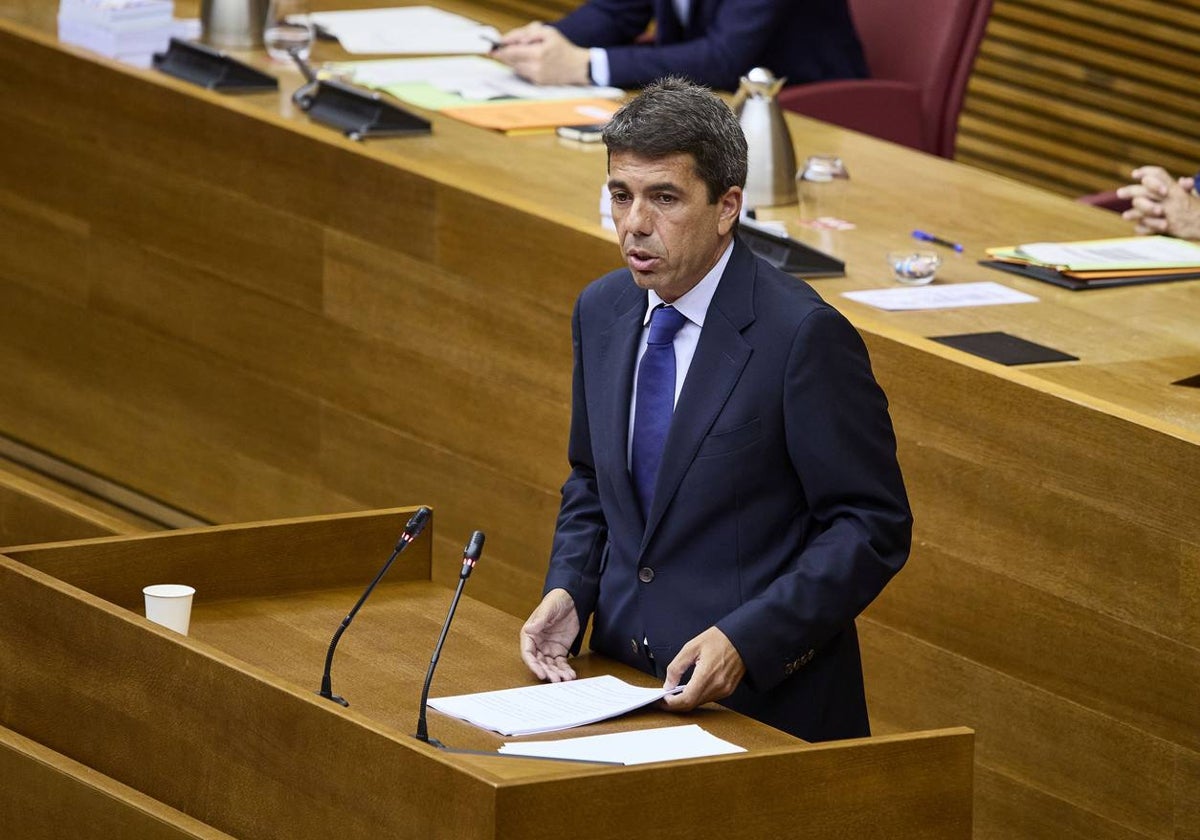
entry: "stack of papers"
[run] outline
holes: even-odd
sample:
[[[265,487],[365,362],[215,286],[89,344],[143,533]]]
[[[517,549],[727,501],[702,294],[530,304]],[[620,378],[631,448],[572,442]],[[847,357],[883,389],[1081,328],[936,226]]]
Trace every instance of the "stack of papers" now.
[[[403,7],[314,13],[310,16],[314,25],[327,34],[336,37],[346,51],[353,54],[440,55],[447,54],[487,54],[499,39],[499,32],[493,27],[484,25],[459,15],[428,6]]]
[[[670,694],[682,691],[682,685],[672,691],[634,686],[607,675],[592,678],[473,694],[431,699],[428,705],[441,712],[503,735],[523,735],[562,730],[611,718],[650,704]]]
[[[173,31],[173,0],[61,0],[58,13],[58,35],[61,40],[139,66],[149,66],[153,53],[166,49]]]
[[[503,754],[564,760],[585,761],[629,765],[746,752],[744,748],[718,738],[697,725],[692,724],[548,741],[505,742],[498,751]]]
[[[1137,236],[1131,237],[1058,243],[1042,242],[1010,247],[986,249],[991,261],[984,261],[986,265],[1074,289],[1193,278],[1200,277],[1200,244],[1164,236]]]
[[[457,56],[416,59],[390,59],[334,64],[331,68],[336,74],[350,77],[355,83],[381,90],[412,105],[432,110],[481,104],[500,99],[553,100],[589,98],[620,99],[625,95],[619,88],[592,86],[539,86],[522,79],[508,66],[483,56]],[[576,120],[576,122],[592,122],[596,120]]]

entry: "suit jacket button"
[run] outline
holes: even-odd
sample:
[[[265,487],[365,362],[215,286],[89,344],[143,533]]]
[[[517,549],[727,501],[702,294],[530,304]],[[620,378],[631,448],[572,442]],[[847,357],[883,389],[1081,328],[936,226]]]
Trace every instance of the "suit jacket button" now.
[[[654,570],[649,567],[641,567],[638,572],[638,577],[641,582],[645,583],[649,583],[654,579],[655,575]]]

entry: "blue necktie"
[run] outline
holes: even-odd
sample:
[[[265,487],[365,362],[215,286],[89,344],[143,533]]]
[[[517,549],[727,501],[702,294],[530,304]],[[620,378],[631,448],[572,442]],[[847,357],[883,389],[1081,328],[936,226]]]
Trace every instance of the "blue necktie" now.
[[[644,514],[649,511],[664,446],[673,413],[676,381],[676,368],[673,341],[676,334],[687,320],[678,310],[668,306],[661,306],[652,313],[647,346],[639,365],[637,382],[631,463],[633,482]]]

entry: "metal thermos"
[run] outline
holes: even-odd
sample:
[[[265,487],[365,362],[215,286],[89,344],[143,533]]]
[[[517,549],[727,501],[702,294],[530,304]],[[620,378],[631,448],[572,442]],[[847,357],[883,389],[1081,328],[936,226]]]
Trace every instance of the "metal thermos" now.
[[[263,29],[269,0],[201,0],[201,17],[202,41],[213,47],[239,49],[261,47],[263,43]]]
[[[748,174],[744,200],[745,206],[749,208],[795,203],[797,199],[795,179],[796,163],[791,137],[775,95],[786,82],[785,78],[776,79],[767,68],[755,68],[740,79],[740,85],[733,105],[748,143]]]

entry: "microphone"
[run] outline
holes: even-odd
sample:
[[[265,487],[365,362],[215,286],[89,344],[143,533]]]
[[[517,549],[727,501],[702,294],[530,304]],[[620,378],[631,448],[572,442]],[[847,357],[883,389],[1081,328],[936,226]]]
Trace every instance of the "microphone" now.
[[[447,749],[441,742],[428,736],[426,719],[429,693],[433,676],[441,651],[466,582],[482,552],[485,536],[482,531],[474,531],[464,551],[458,584],[432,656],[425,680],[421,698],[419,715],[415,737],[419,740],[442,749]]]
[[[422,506],[409,519],[391,555],[351,610],[343,620],[333,636],[328,648],[320,690],[317,692],[320,696],[346,706],[350,705],[343,697],[333,694],[331,687],[331,669],[335,649],[341,637],[370,594],[386,573],[396,558],[422,531],[426,525],[431,514],[430,508]]]

